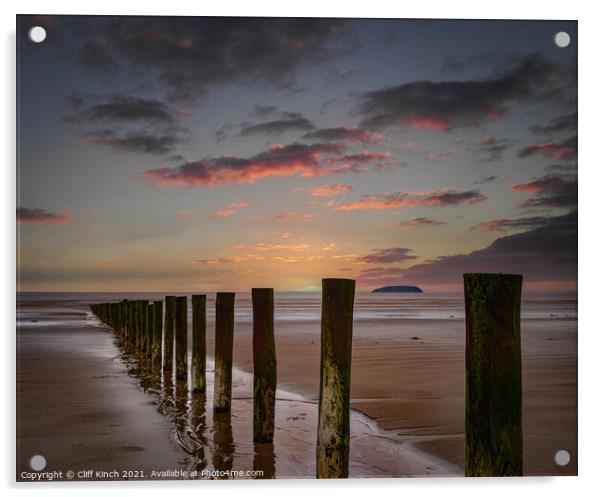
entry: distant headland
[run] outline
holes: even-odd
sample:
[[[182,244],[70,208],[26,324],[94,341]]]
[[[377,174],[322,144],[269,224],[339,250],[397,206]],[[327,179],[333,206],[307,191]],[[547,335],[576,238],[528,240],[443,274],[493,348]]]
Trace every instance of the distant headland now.
[[[416,286],[411,286],[404,285],[400,286],[387,286],[375,289],[370,293],[423,293],[423,290]]]

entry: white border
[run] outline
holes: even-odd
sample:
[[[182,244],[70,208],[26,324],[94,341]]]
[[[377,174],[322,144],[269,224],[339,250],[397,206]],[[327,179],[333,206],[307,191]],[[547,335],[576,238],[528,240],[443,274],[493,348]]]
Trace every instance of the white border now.
[[[3,446],[0,456],[3,486],[11,493],[17,491],[22,495],[44,492],[59,495],[75,492],[123,494],[142,491],[149,495],[161,495],[173,489],[179,494],[208,494],[248,496],[272,494],[302,495],[319,490],[360,495],[373,488],[383,493],[457,496],[477,495],[490,497],[523,491],[544,492],[548,495],[565,497],[567,493],[592,494],[599,483],[600,448],[600,381],[602,377],[600,352],[602,348],[600,318],[597,313],[602,286],[600,275],[600,207],[597,202],[602,181],[599,146],[600,92],[602,78],[600,67],[600,11],[595,2],[505,0],[501,3],[463,0],[410,2],[373,0],[355,4],[341,0],[305,0],[301,2],[264,1],[192,2],[187,3],[109,0],[98,3],[55,0],[51,2],[23,0],[19,2],[4,2],[0,8],[3,40],[1,73],[2,97],[1,141],[5,160],[3,166],[1,231],[3,235],[2,252],[2,296],[0,300],[0,314],[3,318],[2,340],[4,380],[2,386],[4,408],[2,412]],[[14,351],[15,237],[15,19],[16,13],[53,14],[246,15],[328,17],[366,17],[520,19],[577,19],[579,23],[579,211],[580,222],[579,243],[579,462],[579,477],[531,478],[500,480],[355,480],[344,482],[323,482],[300,480],[269,482],[173,482],[69,484],[56,483],[31,485],[14,483],[14,386],[15,355]]]

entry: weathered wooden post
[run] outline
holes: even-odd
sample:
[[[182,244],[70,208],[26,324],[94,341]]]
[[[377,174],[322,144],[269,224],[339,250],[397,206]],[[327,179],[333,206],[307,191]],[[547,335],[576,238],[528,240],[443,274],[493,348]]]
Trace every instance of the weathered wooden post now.
[[[353,313],[355,281],[348,279],[322,279],[321,351],[319,413],[316,458],[317,478],[347,478],[349,473],[350,403],[350,389]]]
[[[141,303],[141,336],[140,349],[143,354],[146,350],[147,344],[147,329],[148,320],[147,322],[148,314],[148,301],[144,299]]]
[[[230,293],[218,292],[216,296],[215,355],[214,398],[214,412],[229,412],[231,404],[232,370],[233,348],[234,313],[235,293]]]
[[[277,376],[275,343],[274,338],[274,292],[272,288],[252,288],[253,322],[254,404],[253,438],[255,442],[273,442],[274,424]]]
[[[151,358],[152,350],[153,324],[154,326],[152,302],[145,301],[145,309],[146,313],[145,318],[145,347],[144,345],[145,356],[149,359]]]
[[[153,367],[161,367],[161,343],[162,337],[163,315],[163,301],[154,301],[152,306],[153,312],[153,330],[151,352],[151,362]]]
[[[134,340],[133,345],[135,349],[138,349],[140,341],[140,307],[141,301],[135,301],[134,304]]]
[[[194,392],[203,393],[206,391],[206,301],[206,295],[192,295],[192,333],[193,337],[192,362],[191,377],[192,375],[192,387]]]
[[[173,366],[174,334],[175,296],[165,296],[165,319],[163,333],[164,358],[163,367],[164,371],[172,372]]]
[[[465,476],[522,476],[522,389],[520,321],[522,276],[513,274],[464,273],[464,287],[466,324],[465,458]]]
[[[175,298],[175,349],[176,371],[176,379],[186,379],[188,370],[188,331],[187,308],[187,296],[180,296]]]

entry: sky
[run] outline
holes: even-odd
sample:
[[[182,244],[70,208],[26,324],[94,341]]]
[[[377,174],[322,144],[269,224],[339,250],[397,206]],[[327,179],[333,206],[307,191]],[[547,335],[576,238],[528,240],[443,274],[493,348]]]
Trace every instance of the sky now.
[[[18,165],[18,291],[247,291],[252,287],[272,287],[280,291],[317,291],[322,278],[354,278],[362,291],[386,285],[417,285],[427,291],[460,290],[464,271],[523,273],[525,289],[553,291],[577,288],[577,119],[576,110],[577,24],[572,21],[507,21],[61,16],[19,16],[17,21]],[[44,26],[48,37],[40,45],[27,39],[31,26]],[[554,43],[554,35],[562,30],[570,35],[571,43],[562,49]]]

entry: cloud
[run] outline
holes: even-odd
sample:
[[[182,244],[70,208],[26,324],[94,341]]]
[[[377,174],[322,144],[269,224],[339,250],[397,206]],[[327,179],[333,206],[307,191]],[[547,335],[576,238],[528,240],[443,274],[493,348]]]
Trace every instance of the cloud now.
[[[270,116],[274,115],[278,113],[278,106],[274,105],[262,104],[256,104],[253,109],[250,113],[251,116],[258,117],[264,119]]]
[[[236,210],[234,209],[224,209],[226,210],[222,210],[214,211],[211,215],[211,217],[216,218],[220,218],[229,217],[233,216],[236,212]]]
[[[462,274],[466,272],[499,272],[524,274],[526,284],[535,283],[558,282],[575,286],[577,275],[577,212],[573,211],[565,215],[552,217],[543,225],[528,231],[499,238],[485,248],[461,255],[444,256],[431,261],[419,264],[406,269],[395,278],[389,280],[390,284],[406,282],[421,285],[462,285]]]
[[[404,276],[404,270],[400,268],[390,267],[379,267],[375,268],[370,268],[362,270],[355,276],[359,286],[374,286],[376,287],[394,284]]]
[[[520,203],[520,207],[526,208],[541,207],[575,207],[577,204],[577,177],[573,175],[566,175],[550,174],[529,182],[521,183],[512,185],[511,190],[517,192],[529,193],[532,195]]]
[[[490,232],[493,231],[501,232],[509,230],[515,230],[530,229],[541,226],[547,223],[550,218],[545,216],[535,216],[531,217],[524,217],[516,219],[496,219],[479,223],[471,228],[471,230],[477,230]]]
[[[189,218],[193,216],[193,212],[188,210],[181,210],[177,212],[178,217]]]
[[[426,159],[432,162],[446,161],[453,157],[455,155],[459,153],[457,149],[453,149],[440,153],[435,153],[431,152],[426,155]]]
[[[571,159],[576,157],[577,151],[577,137],[576,135],[568,139],[558,142],[551,142],[530,144],[518,152],[518,157],[523,158],[535,155],[542,155],[556,160]]]
[[[120,151],[160,155],[173,151],[176,145],[184,141],[183,136],[185,132],[183,128],[171,128],[157,131],[132,131],[121,134],[110,129],[102,129],[88,132],[79,140],[84,143],[88,142],[116,149]]]
[[[506,138],[501,139],[491,136],[483,136],[477,140],[477,151],[486,155],[486,157],[481,161],[490,162],[499,161],[504,153],[511,145],[510,141]]]
[[[91,39],[85,42],[81,47],[79,51],[79,61],[85,68],[103,70],[113,70],[118,68],[119,64],[112,57],[108,50],[106,40],[101,38],[97,39]]]
[[[348,78],[360,70],[362,68],[358,64],[354,64],[348,68],[342,69],[337,69],[331,72],[328,77],[328,81],[333,81],[340,80]]]
[[[229,208],[238,209],[243,209],[248,208],[252,206],[252,202],[248,201],[241,201],[237,202],[233,202],[228,205]]]
[[[112,95],[97,103],[88,103],[85,108],[64,117],[63,120],[68,123],[87,122],[97,123],[99,121],[126,122],[158,123],[169,124],[173,122],[174,114],[169,107],[165,103],[155,99],[149,99],[120,95]],[[72,95],[67,98],[67,102],[77,102],[81,107],[87,98],[76,95]]]
[[[336,171],[322,166],[319,160],[323,155],[336,153],[341,151],[341,147],[334,144],[322,144],[306,145],[295,143],[285,146],[273,145],[268,150],[247,158],[225,156],[189,162],[177,167],[161,167],[145,171],[142,175],[152,181],[155,185],[168,186],[211,186],[232,183],[252,183],[267,177],[277,177],[299,175],[305,177],[317,177],[336,173]]]
[[[384,171],[398,169],[407,166],[407,162],[398,160],[389,152],[372,152],[364,151],[356,154],[348,154],[325,158],[323,162],[330,165],[341,164],[342,166],[341,172],[364,172],[367,164],[375,170]]]
[[[65,224],[72,221],[72,217],[67,214],[59,214],[48,211],[44,209],[19,207],[16,211],[16,219],[18,223],[43,224]]]
[[[378,249],[373,249],[372,254],[371,254],[356,258],[356,262],[367,263],[377,263],[381,264],[386,263],[394,263],[403,262],[408,260],[417,259],[416,255],[411,254],[412,250],[407,248],[397,247],[398,248]]]
[[[327,197],[340,195],[348,193],[353,191],[353,186],[346,184],[326,184],[324,185],[317,186],[311,189],[309,195],[315,197]]]
[[[155,78],[165,87],[168,98],[174,100],[192,100],[205,97],[210,90],[228,85],[252,84],[259,81],[277,88],[295,88],[297,74],[304,69],[330,61],[334,57],[352,52],[357,46],[348,21],[340,19],[174,17],[112,17],[103,22],[105,29],[103,35],[126,66],[144,70],[146,79],[152,82]]]
[[[277,135],[289,132],[302,132],[314,129],[313,123],[306,118],[301,113],[293,112],[286,112],[278,119],[266,122],[255,124],[245,124],[241,125],[238,136],[273,135]]]
[[[242,244],[236,245],[232,248],[238,250],[245,249],[263,252],[267,251],[271,251],[284,250],[295,252],[303,252],[307,251],[311,249],[310,245],[306,243],[288,244],[275,244],[259,242],[252,245],[246,244]]]
[[[333,128],[323,128],[303,135],[303,139],[327,142],[338,142],[359,144],[378,143],[386,141],[386,137],[384,135],[376,133],[372,133],[360,128],[337,127]]]
[[[548,134],[567,131],[575,132],[577,128],[577,113],[572,113],[560,116],[559,116],[550,120],[547,124],[542,125],[536,124],[531,126],[530,129],[534,134]]]
[[[298,221],[303,222],[309,222],[314,220],[315,215],[308,213],[301,214],[291,211],[279,213],[273,216],[272,220],[276,222],[294,222]]]
[[[536,54],[520,58],[514,65],[505,71],[496,73],[484,79],[439,81],[415,81],[366,93],[361,98],[358,111],[363,118],[361,125],[370,129],[379,129],[391,126],[409,127],[431,131],[447,131],[457,127],[477,126],[485,122],[499,119],[505,115],[509,104],[515,102],[559,100],[563,97],[570,78],[565,68]]]
[[[225,156],[209,158],[185,163],[175,167],[163,166],[145,171],[140,175],[150,180],[156,186],[211,186],[235,183],[253,183],[264,178],[293,176],[310,177],[320,177],[350,173],[361,173],[370,170],[382,171],[405,166],[405,162],[393,160],[391,153],[365,152],[357,154],[341,155],[345,147],[338,143],[323,143],[305,144],[293,143],[285,146],[277,144],[273,145],[267,150],[247,158]]]
[[[230,217],[234,215],[237,210],[244,209],[248,208],[252,206],[252,202],[246,201],[241,201],[239,202],[233,202],[227,205],[226,209],[222,210],[214,211],[210,217],[215,218],[221,218]]]
[[[365,195],[355,202],[335,205],[334,209],[338,211],[345,211],[362,209],[369,210],[404,208],[411,208],[421,206],[429,206],[440,207],[464,204],[474,204],[482,202],[486,200],[485,196],[477,190],[458,191],[456,188],[446,188],[425,192],[420,192],[402,191],[391,193],[387,193],[380,195]]]
[[[414,230],[421,227],[432,226],[445,225],[448,223],[445,221],[422,217],[417,217],[412,219],[401,221],[389,226],[392,227],[400,227],[404,228],[408,230]]]
[[[486,184],[494,182],[498,179],[498,175],[484,175],[479,178],[472,183],[476,185]]]

